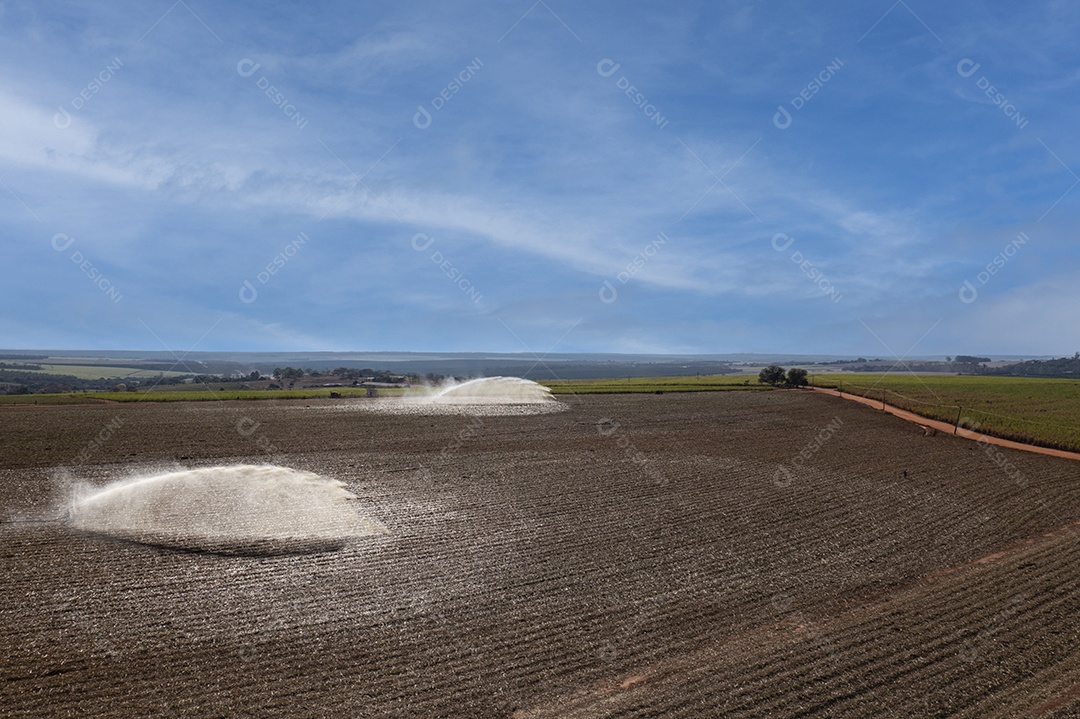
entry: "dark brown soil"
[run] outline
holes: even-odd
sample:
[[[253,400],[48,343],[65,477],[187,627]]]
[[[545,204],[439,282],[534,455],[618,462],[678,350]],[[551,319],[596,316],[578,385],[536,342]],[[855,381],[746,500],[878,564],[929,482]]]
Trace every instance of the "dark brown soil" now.
[[[1080,479],[1076,462],[982,445],[946,435],[925,436],[918,426],[846,401],[809,392],[721,393],[569,397],[570,410],[553,415],[491,417],[386,415],[349,409],[368,400],[151,404],[0,409],[0,716],[482,717],[1076,716],[1080,711]],[[342,479],[391,534],[354,541],[339,552],[240,558],[176,551],[76,534],[53,519],[73,480],[97,483],[158,468],[272,461]]]

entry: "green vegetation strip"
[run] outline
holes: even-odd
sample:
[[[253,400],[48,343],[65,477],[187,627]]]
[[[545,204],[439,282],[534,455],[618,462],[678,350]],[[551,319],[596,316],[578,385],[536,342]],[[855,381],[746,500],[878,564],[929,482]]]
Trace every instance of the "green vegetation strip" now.
[[[822,387],[842,388],[844,392],[877,399],[928,418],[954,423],[959,419],[964,427],[1010,440],[1070,451],[1080,451],[1080,381],[1067,379],[1033,378],[1022,377],[846,373],[842,374],[820,374],[813,377],[813,384]]]
[[[298,399],[312,399],[329,398],[332,392],[344,398],[361,398],[366,396],[366,388],[340,388],[336,389],[314,388],[309,389],[275,390],[234,390],[226,389],[222,391],[199,389],[184,391],[169,390],[142,392],[98,392],[62,394],[0,395],[0,404],[62,404],[116,402],[141,402],[198,401]],[[378,397],[397,397],[408,393],[407,389],[379,388]]]
[[[735,374],[727,375],[660,377],[605,379],[563,380],[541,381],[541,383],[550,388],[554,394],[645,393],[668,392],[687,392],[737,390],[765,390],[773,388],[758,383],[756,375]]]
[[[0,404],[55,404],[150,401],[154,402],[281,399],[307,399],[328,398],[332,392],[344,398],[366,397],[366,389],[349,387],[273,390],[247,390],[231,389],[219,382],[207,385],[174,385],[147,391],[88,392],[84,393],[10,395],[0,395]],[[755,376],[739,374],[710,376],[613,379],[562,380],[541,382],[552,389],[553,394],[690,392],[728,390],[767,390],[772,388],[758,383]],[[378,388],[378,397],[394,397],[422,391],[417,389]]]
[[[41,374],[49,374],[73,376],[79,379],[87,379],[92,380],[101,379],[152,378],[160,376],[173,377],[191,373],[172,371],[163,371],[123,366],[82,365],[66,364],[50,364],[32,363],[40,365],[41,369],[27,370],[19,370]]]

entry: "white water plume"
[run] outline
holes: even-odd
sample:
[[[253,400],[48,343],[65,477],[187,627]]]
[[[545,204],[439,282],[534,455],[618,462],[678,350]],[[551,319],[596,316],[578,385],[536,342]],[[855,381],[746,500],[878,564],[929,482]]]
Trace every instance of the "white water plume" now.
[[[328,551],[342,548],[350,539],[388,532],[379,520],[358,514],[354,496],[339,482],[308,472],[272,465],[239,465],[177,471],[119,482],[76,498],[68,508],[68,525],[74,529],[142,543],[188,550],[233,554],[271,554]]]
[[[497,376],[466,381],[428,389],[426,394],[341,403],[319,407],[313,411],[333,411],[366,412],[383,414],[427,416],[436,415],[491,416],[535,415],[557,413],[566,410],[568,406],[553,397],[550,389],[533,381],[521,378]]]
[[[517,377],[505,377],[497,376],[470,380],[462,383],[450,385],[423,399],[428,403],[491,404],[545,404],[555,402],[550,389],[533,381]]]

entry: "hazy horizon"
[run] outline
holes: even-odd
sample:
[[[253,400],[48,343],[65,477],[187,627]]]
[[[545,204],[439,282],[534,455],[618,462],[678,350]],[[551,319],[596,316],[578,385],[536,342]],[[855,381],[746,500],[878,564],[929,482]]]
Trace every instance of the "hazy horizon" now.
[[[879,353],[864,353],[852,354],[780,352],[772,353],[629,353],[599,352],[552,352],[542,355],[530,352],[506,352],[475,350],[462,352],[444,351],[370,350],[262,350],[256,351],[196,350],[180,353],[169,350],[135,349],[53,348],[0,348],[0,358],[6,353],[30,355],[48,353],[54,357],[80,357],[110,359],[138,358],[155,359],[174,359],[198,357],[224,358],[228,357],[271,356],[315,357],[320,355],[371,359],[384,358],[388,361],[402,361],[412,357],[428,359],[439,358],[453,359],[470,358],[519,358],[525,361],[539,357],[547,361],[566,359],[613,358],[646,360],[650,358],[665,359],[694,358],[736,362],[745,361],[769,360],[784,357],[802,361],[815,361],[867,359],[897,360]],[[1039,359],[1058,357],[1053,355],[1017,354],[993,354],[993,361]],[[948,355],[909,355],[905,361],[938,361],[959,354],[985,356],[989,353],[965,352]]]

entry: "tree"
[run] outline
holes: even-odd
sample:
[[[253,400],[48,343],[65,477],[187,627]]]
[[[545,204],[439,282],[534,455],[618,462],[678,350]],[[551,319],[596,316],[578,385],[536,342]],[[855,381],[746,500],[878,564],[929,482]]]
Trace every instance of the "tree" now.
[[[789,387],[800,387],[808,385],[807,376],[807,371],[804,369],[794,367],[788,370],[786,378],[786,385]]]
[[[774,386],[778,386],[784,384],[786,380],[786,376],[784,368],[776,365],[770,365],[760,370],[758,378],[758,383],[767,384]]]

